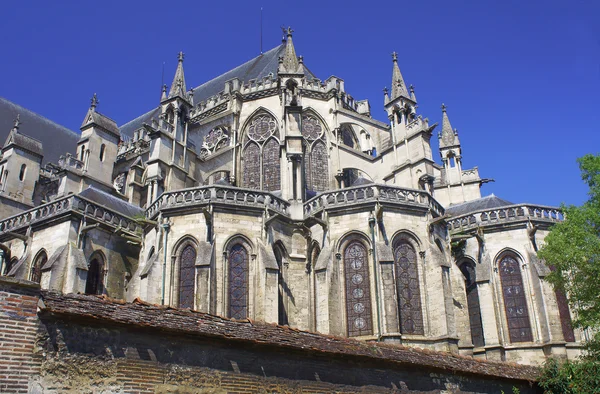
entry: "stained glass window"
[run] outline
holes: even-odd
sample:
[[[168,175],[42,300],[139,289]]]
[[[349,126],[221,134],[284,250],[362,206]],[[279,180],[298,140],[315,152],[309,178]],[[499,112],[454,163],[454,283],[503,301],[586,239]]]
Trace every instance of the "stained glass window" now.
[[[47,255],[45,251],[41,251],[37,256],[31,268],[30,280],[33,282],[40,283],[41,281],[42,271],[42,267],[46,264],[47,260]]]
[[[280,146],[277,140],[271,139],[263,146],[263,190],[271,191],[281,190],[280,179]]]
[[[465,283],[470,326],[472,342],[475,347],[481,347],[485,345],[481,316],[480,303],[476,281],[475,270],[474,264],[470,262],[465,262],[459,267],[465,278]]]
[[[243,186],[248,188],[255,189],[260,189],[260,150],[258,145],[254,143],[251,143],[245,148],[244,153],[243,180],[242,179]]]
[[[328,158],[326,145],[322,141],[318,141],[313,146],[310,158],[312,178],[311,179],[310,190],[321,192],[329,189],[329,183]]]
[[[86,283],[85,294],[101,294],[103,289],[103,262],[99,258],[95,258],[89,263]]]
[[[510,338],[510,342],[527,342],[532,341],[532,334],[528,312],[520,266],[518,261],[510,255],[506,255],[499,263],[499,267],[503,298]]]
[[[277,125],[274,119],[267,115],[261,115],[254,118],[251,122],[248,128],[247,136],[251,139],[255,141],[264,141],[272,135],[276,134],[277,129]]]
[[[369,272],[367,257],[367,250],[361,242],[357,241],[353,241],[344,249],[344,261],[346,292],[346,300],[347,318],[348,336],[354,336],[369,335],[373,334],[371,304]]]
[[[302,117],[302,133],[303,137],[310,141],[318,139],[321,135],[323,131],[323,128],[319,120],[313,116],[304,114]]]
[[[235,244],[230,248],[228,257],[229,273],[229,317],[237,319],[243,319],[248,317],[248,282],[249,270],[248,253],[245,247],[240,244]]]
[[[179,308],[187,308],[194,309],[195,280],[195,265],[197,253],[195,248],[191,245],[186,245],[182,252],[181,251],[179,270]]]
[[[347,146],[351,148],[355,148],[354,136],[353,132],[348,126],[344,126],[341,130],[341,136],[342,144]]]
[[[417,255],[412,245],[405,241],[401,241],[395,244],[394,255],[396,270],[396,279],[398,299],[398,306],[400,318],[400,325],[401,333],[406,334],[424,335],[424,330],[421,303]]]

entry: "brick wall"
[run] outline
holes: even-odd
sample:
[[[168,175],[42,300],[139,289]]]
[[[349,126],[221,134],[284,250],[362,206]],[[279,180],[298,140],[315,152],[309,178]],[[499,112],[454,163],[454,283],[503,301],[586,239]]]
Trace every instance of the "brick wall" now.
[[[36,314],[39,296],[39,285],[31,282],[1,277],[0,282],[0,393],[27,393],[29,376],[39,374],[41,362],[41,357],[34,352],[36,340],[39,330],[39,321]]]

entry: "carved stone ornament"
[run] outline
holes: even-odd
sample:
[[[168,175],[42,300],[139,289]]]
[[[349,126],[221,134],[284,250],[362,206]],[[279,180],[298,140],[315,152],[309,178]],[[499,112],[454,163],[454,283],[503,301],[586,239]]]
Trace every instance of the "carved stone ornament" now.
[[[316,117],[309,115],[302,115],[302,134],[306,139],[311,140],[316,140],[321,136],[323,132],[323,128],[320,122]]]
[[[212,154],[229,144],[229,133],[223,126],[219,126],[214,128],[204,137],[202,146],[200,152],[200,159],[205,160]]]
[[[125,173],[121,173],[114,179],[113,184],[114,189],[119,192],[123,192],[122,191],[124,187],[125,177]]]
[[[267,115],[261,115],[254,118],[250,124],[248,131],[248,137],[255,141],[263,141],[272,135],[277,131],[277,125],[274,119]]]

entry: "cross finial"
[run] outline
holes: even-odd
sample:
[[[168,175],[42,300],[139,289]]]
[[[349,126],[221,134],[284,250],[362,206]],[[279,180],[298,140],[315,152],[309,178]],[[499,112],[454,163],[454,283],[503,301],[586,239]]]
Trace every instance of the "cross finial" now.
[[[183,62],[185,54],[184,56],[184,54],[181,50],[178,54],[178,60],[179,62]]]
[[[95,109],[99,103],[99,101],[96,93],[94,93],[92,98],[91,99],[91,108]]]
[[[18,129],[20,124],[21,124],[20,119],[20,114],[17,114],[17,115],[14,121],[14,129]]]
[[[443,102],[441,108],[444,113],[446,112],[447,107]]]
[[[409,88],[410,88],[410,92],[413,93],[415,92],[414,86],[411,84]]]
[[[286,33],[287,37],[292,37],[292,33],[295,31],[290,27],[288,25],[287,31],[286,29]]]
[[[397,52],[394,51],[392,54],[392,58],[394,62],[397,62],[397,56],[398,56]]]
[[[387,89],[389,88],[385,87],[383,89],[384,95],[388,95],[389,90]]]

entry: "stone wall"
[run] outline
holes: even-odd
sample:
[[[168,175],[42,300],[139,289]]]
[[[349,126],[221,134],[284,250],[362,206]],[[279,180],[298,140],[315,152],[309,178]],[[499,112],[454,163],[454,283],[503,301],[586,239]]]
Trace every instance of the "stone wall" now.
[[[511,392],[513,385],[526,394],[540,391],[529,383],[534,380],[539,370],[531,367],[480,362],[467,358],[388,345],[361,342],[309,333],[274,325],[224,319],[208,314],[109,299],[97,296],[69,295],[42,291],[40,296],[37,285],[4,277],[0,281],[0,392],[61,393],[124,393],[128,392],[183,393],[321,393],[328,392],[351,393],[363,392],[376,393],[462,393]]]

